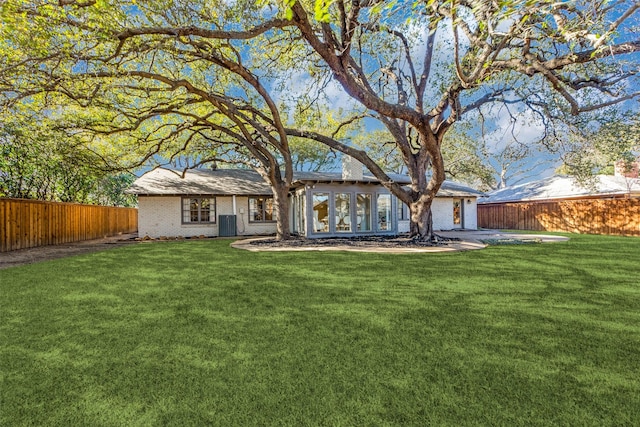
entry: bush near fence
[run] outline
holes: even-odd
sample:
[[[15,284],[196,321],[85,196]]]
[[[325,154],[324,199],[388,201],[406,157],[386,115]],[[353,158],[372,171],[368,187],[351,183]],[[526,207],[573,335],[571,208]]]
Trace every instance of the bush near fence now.
[[[124,233],[133,233],[137,231],[137,208],[127,208],[38,201],[21,199],[0,198],[0,252],[4,252],[40,246],[54,245],[113,236]]]
[[[478,226],[482,228],[564,232],[594,234],[640,236],[640,198],[613,198],[606,199],[554,200],[530,202],[510,202],[478,204]]]

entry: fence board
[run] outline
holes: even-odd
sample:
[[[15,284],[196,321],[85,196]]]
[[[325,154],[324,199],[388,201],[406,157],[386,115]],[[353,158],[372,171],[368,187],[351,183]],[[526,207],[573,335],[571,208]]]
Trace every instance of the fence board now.
[[[640,236],[640,198],[619,198],[617,199],[591,199],[526,202],[513,202],[482,204],[478,204],[478,226],[482,228],[542,231],[557,231],[562,232]]]
[[[0,252],[5,252],[32,247],[67,243],[76,241],[96,239],[126,233],[133,233],[137,231],[137,209],[65,203],[47,202],[31,200],[0,198]]]
[[[3,224],[6,229],[8,221],[7,219],[6,212],[7,209],[5,204],[0,203],[0,224]],[[4,252],[8,245],[7,239],[8,237],[7,233],[0,233],[0,252]]]

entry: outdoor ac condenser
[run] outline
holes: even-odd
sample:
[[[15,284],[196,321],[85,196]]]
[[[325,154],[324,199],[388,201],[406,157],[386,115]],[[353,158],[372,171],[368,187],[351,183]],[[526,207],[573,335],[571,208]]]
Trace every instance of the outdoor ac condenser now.
[[[219,235],[221,237],[231,237],[237,235],[236,228],[236,215],[218,215]]]

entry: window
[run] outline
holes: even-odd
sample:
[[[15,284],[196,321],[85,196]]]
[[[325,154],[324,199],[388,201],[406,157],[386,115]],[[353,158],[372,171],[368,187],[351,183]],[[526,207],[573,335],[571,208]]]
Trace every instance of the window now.
[[[371,231],[372,229],[371,212],[372,198],[371,194],[364,194],[360,193],[356,195],[357,216],[356,220],[357,226],[357,231],[364,232]]]
[[[216,211],[215,198],[209,197],[195,197],[191,198],[182,198],[182,223],[215,223]]]
[[[408,206],[401,201],[401,200],[397,199],[397,217],[399,221],[406,220],[410,219],[409,218]]]
[[[335,193],[335,208],[336,230],[338,232],[352,232],[351,221],[351,195],[348,193]]]
[[[458,199],[454,199],[453,204],[453,222],[454,226],[462,226],[462,212],[463,200]]]
[[[294,198],[294,211],[295,219],[294,221],[295,227],[294,231],[301,233],[306,234],[306,230],[305,226],[306,222],[305,213],[305,201],[306,199],[304,193],[297,193]]]
[[[313,229],[314,233],[318,233],[329,232],[329,212],[328,208],[329,194],[327,193],[314,193],[312,197],[313,201]]]
[[[249,197],[249,222],[268,222],[275,221],[276,216],[275,214],[273,198],[271,197]]]
[[[389,231],[392,229],[391,206],[391,194],[379,194],[377,197],[377,227],[378,231]]]

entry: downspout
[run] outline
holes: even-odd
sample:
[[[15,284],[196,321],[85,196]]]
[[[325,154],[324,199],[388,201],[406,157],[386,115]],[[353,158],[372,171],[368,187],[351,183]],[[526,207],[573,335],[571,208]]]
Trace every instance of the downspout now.
[[[240,234],[238,231],[237,213],[236,208],[236,194],[232,195],[232,213],[235,218],[236,227],[235,234],[235,235],[239,235]]]

